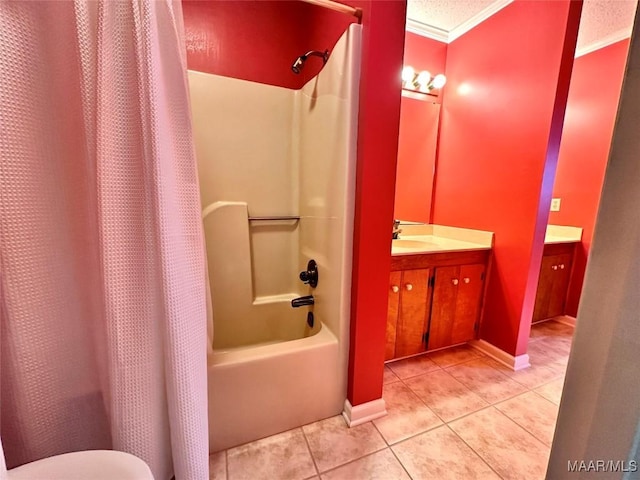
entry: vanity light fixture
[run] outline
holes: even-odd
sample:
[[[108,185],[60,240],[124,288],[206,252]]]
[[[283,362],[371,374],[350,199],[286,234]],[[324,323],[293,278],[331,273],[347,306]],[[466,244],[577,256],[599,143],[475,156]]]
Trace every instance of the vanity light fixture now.
[[[440,89],[446,84],[446,77],[444,74],[440,74],[433,76],[427,70],[416,72],[412,66],[405,66],[402,71],[402,88],[410,91],[434,95],[431,91],[435,89]]]

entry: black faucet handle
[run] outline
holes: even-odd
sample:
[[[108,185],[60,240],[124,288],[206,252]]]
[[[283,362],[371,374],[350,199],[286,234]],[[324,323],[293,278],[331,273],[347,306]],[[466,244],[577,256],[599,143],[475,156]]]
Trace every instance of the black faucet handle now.
[[[318,281],[318,268],[316,263],[312,258],[307,265],[307,270],[300,273],[299,278],[303,283],[308,284],[313,288],[317,287]]]

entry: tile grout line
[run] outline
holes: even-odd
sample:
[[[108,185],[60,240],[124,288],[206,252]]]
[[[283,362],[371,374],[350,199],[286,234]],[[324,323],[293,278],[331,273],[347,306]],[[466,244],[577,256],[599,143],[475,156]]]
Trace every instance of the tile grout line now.
[[[339,465],[332,467],[324,471],[318,473],[318,477],[323,475],[334,471],[351,464],[363,459],[367,457],[373,456],[375,454],[391,448],[388,445],[382,448],[366,454],[354,459],[348,461]]]
[[[487,404],[477,410],[462,415],[453,419],[446,420],[434,410],[408,385],[403,382],[404,385],[433,413],[442,421],[442,425],[440,425],[431,428],[422,433],[432,430],[440,426],[446,425],[450,422],[455,421],[473,414],[492,406],[494,405],[481,397],[474,391],[465,385],[461,382],[459,382],[456,378],[449,374],[451,377],[459,383],[471,393],[475,395]],[[407,438],[395,443],[397,444],[414,437],[420,434],[416,434]]]
[[[547,445],[546,441],[545,441],[538,437],[535,433],[530,431],[530,430],[520,423],[514,418],[511,417],[508,413],[503,411],[499,409],[494,405],[498,411],[512,421],[526,432],[530,434],[530,435],[541,443],[546,447],[551,448],[551,446]],[[557,418],[556,421],[557,423]],[[555,431],[555,426],[554,429]]]
[[[306,434],[304,430],[302,425],[301,427],[299,427],[303,435],[304,440],[305,438],[305,443],[315,469],[318,476],[319,478],[320,476],[320,471],[317,464],[314,456],[309,443],[309,439],[308,439]]]
[[[397,455],[393,448],[389,447],[389,449],[394,457],[398,462],[409,478],[409,479],[413,480],[413,478],[405,466]],[[399,442],[397,443],[402,443],[400,442]]]
[[[519,427],[524,431],[530,435],[534,440],[540,443],[543,447],[547,447],[545,443],[541,441],[534,435],[525,428],[523,427],[505,413],[498,409],[494,407],[496,411],[500,413],[502,415],[508,420],[512,422]]]
[[[387,440],[386,438],[379,429],[373,420],[370,423],[372,424],[374,428],[382,438],[385,443],[389,448],[391,445]],[[380,417],[383,418],[385,417]],[[394,383],[396,383],[395,381]]]
[[[459,435],[453,429],[449,424],[446,424],[446,427],[458,438],[485,464],[492,471],[501,479],[504,479],[504,477],[498,473],[488,461],[478,452],[470,445]]]

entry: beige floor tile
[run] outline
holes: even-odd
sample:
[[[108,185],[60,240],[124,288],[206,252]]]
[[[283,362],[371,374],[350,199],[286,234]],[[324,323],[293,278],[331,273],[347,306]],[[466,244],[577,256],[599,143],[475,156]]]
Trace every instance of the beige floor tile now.
[[[525,391],[525,387],[511,379],[503,373],[491,365],[487,359],[478,359],[448,368],[445,371],[485,400],[490,403],[495,403],[507,399]]]
[[[495,360],[488,358],[484,360],[498,370],[513,380],[530,389],[537,387],[559,377],[560,373],[550,367],[537,364],[538,363],[533,362],[530,367],[521,370],[515,371]]]
[[[533,343],[529,343],[527,352],[530,358],[530,362],[547,367],[555,362],[562,362],[566,363],[570,350],[570,342],[551,339],[545,339]]]
[[[345,465],[322,475],[322,480],[411,480],[391,451],[387,449],[377,452]]]
[[[564,384],[564,378],[559,378],[535,389],[534,391],[553,403],[559,406]]]
[[[441,350],[429,354],[429,358],[435,363],[442,368],[445,368],[472,360],[479,357],[485,356],[477,350],[467,345],[462,345]]]
[[[226,451],[222,451],[210,455],[209,462],[210,480],[226,480],[227,476],[226,469]]]
[[[490,407],[453,422],[448,425],[502,477],[507,480],[531,480],[544,479],[549,455],[549,448],[506,416],[493,407]]]
[[[227,450],[228,474],[228,480],[238,480],[242,479],[251,480],[263,479],[268,480],[280,479],[284,480],[305,479],[310,477],[317,473],[314,466],[313,461],[301,429],[292,430]]]
[[[545,444],[550,447],[552,444],[558,411],[558,406],[534,392],[530,391],[508,400],[495,405],[495,407],[506,415],[519,425]]]
[[[384,368],[383,384],[387,384],[399,381],[400,380],[386,364]]]
[[[304,426],[303,431],[307,438],[312,454],[321,473],[386,447],[386,442],[370,422],[349,429],[340,415]]]
[[[485,462],[454,433],[446,426],[442,426],[391,447],[413,479],[436,479],[440,480],[477,479],[499,479],[498,475],[490,469]]]
[[[387,415],[373,422],[388,444],[392,444],[442,424],[441,420],[405,385],[401,382],[397,382],[383,386],[383,395],[386,405]]]
[[[439,367],[426,355],[420,355],[412,357],[406,359],[388,363],[387,365],[393,372],[396,375],[401,379],[405,379],[439,369]]]
[[[530,336],[530,341],[537,341],[541,339],[545,339],[551,337],[567,337],[571,338],[575,329],[568,325],[551,320],[532,325]]]
[[[448,374],[446,370],[438,370],[406,380],[405,384],[440,417],[445,421],[450,421],[488,406],[489,404],[468,388]]]

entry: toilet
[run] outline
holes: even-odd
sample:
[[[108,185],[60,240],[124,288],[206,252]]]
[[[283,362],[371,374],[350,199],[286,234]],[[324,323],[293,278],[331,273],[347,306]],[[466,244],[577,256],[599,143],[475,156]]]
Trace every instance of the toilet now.
[[[36,461],[7,470],[1,441],[0,439],[0,480],[135,480],[154,480],[152,473],[144,461],[130,454],[111,450],[94,450],[74,452],[55,456]]]

